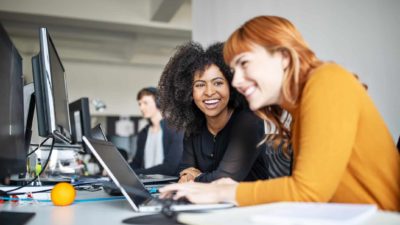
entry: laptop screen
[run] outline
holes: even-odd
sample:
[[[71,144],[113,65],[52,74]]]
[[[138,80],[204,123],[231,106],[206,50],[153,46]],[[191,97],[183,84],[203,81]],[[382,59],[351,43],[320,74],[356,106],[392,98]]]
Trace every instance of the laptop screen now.
[[[152,198],[148,192],[145,188],[129,165],[123,157],[112,143],[106,141],[98,140],[87,138],[83,138],[83,139],[89,147],[93,153],[102,165],[104,167],[109,170],[110,176],[118,186],[117,182],[123,187],[128,188],[127,193],[137,207],[149,198]],[[136,195],[130,192],[136,190],[142,194],[140,195]],[[147,198],[143,196],[148,194]]]

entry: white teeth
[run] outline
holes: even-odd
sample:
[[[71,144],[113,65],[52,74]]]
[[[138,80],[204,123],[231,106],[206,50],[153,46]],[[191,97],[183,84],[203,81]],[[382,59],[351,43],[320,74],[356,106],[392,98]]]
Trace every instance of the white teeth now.
[[[204,102],[207,104],[214,104],[220,101],[216,99],[212,99],[214,100],[205,100]]]
[[[257,89],[253,86],[250,86],[252,87],[247,88],[244,94],[246,96],[250,95]]]

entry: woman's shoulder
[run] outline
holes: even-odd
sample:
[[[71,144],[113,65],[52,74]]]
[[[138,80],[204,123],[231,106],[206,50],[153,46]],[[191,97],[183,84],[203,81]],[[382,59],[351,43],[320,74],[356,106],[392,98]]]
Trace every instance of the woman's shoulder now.
[[[305,91],[310,90],[308,89],[314,90],[318,89],[319,90],[328,90],[335,87],[345,90],[347,88],[352,89],[356,86],[361,86],[361,83],[357,79],[354,74],[349,71],[343,67],[335,63],[325,63],[320,66],[312,71],[307,82],[305,86]]]
[[[251,119],[258,118],[256,114],[248,108],[247,107],[245,108],[239,109],[235,109],[234,115],[235,114],[236,114],[236,118],[239,119],[249,119],[249,118]]]
[[[234,127],[238,127],[239,129],[244,128],[249,126],[253,126],[259,124],[263,124],[263,120],[257,116],[254,112],[247,108],[245,108],[243,109],[235,110],[233,117],[232,115],[233,119]]]
[[[328,80],[329,82],[336,81],[340,80],[341,79],[352,77],[353,74],[343,67],[335,63],[325,63],[313,70],[310,75],[309,81],[311,82],[311,81],[315,82],[315,80],[321,82]]]

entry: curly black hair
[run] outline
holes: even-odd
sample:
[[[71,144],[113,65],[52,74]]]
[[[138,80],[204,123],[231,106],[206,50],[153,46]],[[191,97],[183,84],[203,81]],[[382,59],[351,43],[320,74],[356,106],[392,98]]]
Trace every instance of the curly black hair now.
[[[211,65],[216,65],[220,70],[229,83],[230,94],[230,98],[227,106],[232,109],[238,108],[242,108],[246,106],[246,102],[243,97],[231,85],[233,75],[228,65],[225,64],[223,57],[223,43],[219,42],[209,46],[205,51],[199,43],[189,42],[183,45],[178,46],[175,55],[171,57],[162,74],[159,82],[160,108],[164,117],[170,125],[186,131],[186,135],[190,136],[199,132],[201,128],[205,123],[205,116],[195,104],[192,95],[192,89],[194,77],[196,71],[203,72]]]

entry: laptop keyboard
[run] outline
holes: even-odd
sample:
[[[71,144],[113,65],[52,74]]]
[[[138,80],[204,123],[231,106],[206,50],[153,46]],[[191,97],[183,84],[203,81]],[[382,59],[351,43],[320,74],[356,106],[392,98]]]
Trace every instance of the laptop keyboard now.
[[[147,206],[157,206],[161,204],[165,206],[180,205],[182,205],[193,204],[185,198],[181,198],[177,200],[175,200],[171,198],[166,199],[162,199],[158,198],[159,199],[151,199],[147,202],[143,203]]]
[[[158,192],[159,188],[163,187],[168,184],[154,184],[152,185],[145,185],[145,187],[149,193],[153,195],[154,196],[158,196],[159,192],[159,190]]]

